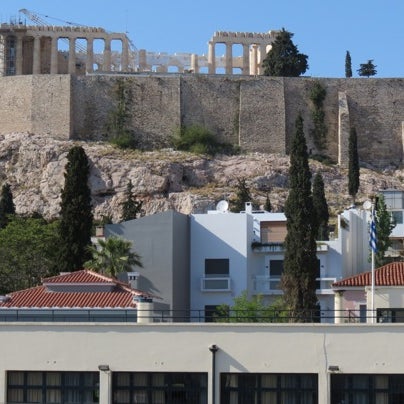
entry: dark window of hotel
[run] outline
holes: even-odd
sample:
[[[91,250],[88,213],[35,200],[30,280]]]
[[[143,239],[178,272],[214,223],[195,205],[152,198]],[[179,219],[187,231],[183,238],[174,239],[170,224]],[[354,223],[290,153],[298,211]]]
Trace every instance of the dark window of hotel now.
[[[402,308],[385,308],[383,309],[377,309],[377,320],[378,322],[389,323],[403,323],[404,321],[404,309]]]
[[[404,403],[404,375],[400,374],[391,375],[387,374],[383,375],[371,374],[331,374],[331,404],[383,404],[400,404]]]
[[[27,371],[7,371],[7,403],[86,403],[86,404],[99,402],[99,372],[49,372]]]
[[[403,211],[392,211],[391,214],[392,214],[392,218],[395,224],[403,224]]]
[[[283,260],[271,260],[270,263],[270,276],[273,277],[281,277],[281,276],[283,272]]]
[[[183,372],[179,373],[168,373],[158,372],[154,373],[146,372],[113,372],[112,386],[113,404],[120,404],[151,403],[177,404],[188,403],[203,404],[207,404],[207,382],[208,378],[207,373],[187,373]]]
[[[231,403],[244,404],[259,403],[263,404],[267,403],[308,404],[318,404],[318,376],[315,374],[263,374],[227,373],[221,373],[221,403]]]
[[[229,276],[229,259],[205,259],[205,275],[208,277],[216,276],[221,277],[225,277]]]

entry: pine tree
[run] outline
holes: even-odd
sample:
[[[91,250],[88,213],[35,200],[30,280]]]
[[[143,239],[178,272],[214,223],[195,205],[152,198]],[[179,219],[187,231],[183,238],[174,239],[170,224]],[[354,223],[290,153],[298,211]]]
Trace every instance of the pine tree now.
[[[262,66],[264,70],[264,75],[268,76],[287,77],[297,77],[306,72],[308,68],[307,55],[299,53],[297,46],[293,43],[292,38],[294,34],[287,31],[283,28],[279,33],[275,39],[270,50],[263,61]]]
[[[314,210],[316,217],[316,222],[318,227],[318,231],[316,237],[317,240],[328,240],[328,227],[329,215],[328,206],[325,195],[323,178],[321,174],[317,173],[314,178],[313,183],[313,204]]]
[[[136,199],[136,198],[133,194],[133,185],[131,180],[129,180],[125,194],[125,201],[121,204],[122,210],[121,220],[124,221],[135,219],[142,213],[142,206],[143,202]]]
[[[8,223],[8,215],[12,215],[15,214],[15,206],[13,200],[13,196],[12,194],[10,185],[6,182],[2,187],[1,193],[0,196],[0,229],[5,227]]]
[[[61,197],[61,219],[59,229],[60,242],[59,263],[60,271],[67,272],[78,270],[82,268],[84,262],[88,260],[91,255],[88,250],[91,240],[91,233],[93,218],[91,208],[91,192],[88,185],[89,173],[89,164],[87,156],[84,150],[81,146],[74,146],[69,151],[67,157],[68,162],[65,167],[65,182]]]
[[[349,193],[352,197],[355,203],[355,198],[360,186],[360,172],[358,152],[357,143],[357,135],[356,130],[353,126],[350,131],[349,139],[348,160],[348,189]]]
[[[360,64],[360,68],[357,70],[359,75],[360,76],[364,76],[368,77],[373,76],[377,74],[376,66],[374,65],[373,60],[368,60],[368,62],[363,64]]]
[[[387,210],[384,199],[384,196],[380,194],[377,196],[375,204],[376,224],[376,237],[377,241],[376,243],[377,251],[375,255],[375,263],[376,267],[380,267],[386,263],[385,253],[392,244],[390,237],[391,232],[395,226],[392,220],[391,215]]]
[[[296,321],[312,321],[312,317],[318,308],[317,304],[316,289],[317,263],[315,237],[317,233],[317,229],[311,190],[311,174],[308,163],[308,153],[303,128],[303,118],[299,115],[296,121],[296,132],[291,146],[290,157],[289,182],[289,194],[285,206],[285,213],[287,220],[287,234],[285,242],[284,272],[282,278],[282,286],[286,305],[291,310]]]
[[[352,65],[350,53],[349,51],[346,51],[345,64],[345,77],[347,78],[351,78],[352,76]]]

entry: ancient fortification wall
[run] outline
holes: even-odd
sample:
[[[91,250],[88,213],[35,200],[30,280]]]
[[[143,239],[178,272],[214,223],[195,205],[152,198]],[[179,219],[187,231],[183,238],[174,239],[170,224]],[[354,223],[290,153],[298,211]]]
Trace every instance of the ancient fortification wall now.
[[[126,127],[143,147],[159,147],[168,146],[171,135],[181,125],[198,124],[211,130],[222,141],[240,145],[243,150],[283,153],[287,152],[294,129],[295,120],[300,112],[303,117],[308,146],[312,153],[317,153],[310,133],[313,127],[310,91],[315,81],[320,82],[327,92],[324,104],[325,120],[328,129],[326,150],[322,152],[337,161],[339,154],[346,155],[346,142],[349,124],[357,128],[360,160],[378,165],[401,164],[403,157],[404,89],[404,79],[366,79],[280,78],[245,76],[155,74],[133,75],[100,75],[80,76],[58,75],[35,75],[7,77],[0,78],[0,133],[23,131],[49,135],[58,138],[72,138],[94,140],[107,138],[109,125],[121,106],[125,106]],[[344,126],[339,127],[342,115]]]

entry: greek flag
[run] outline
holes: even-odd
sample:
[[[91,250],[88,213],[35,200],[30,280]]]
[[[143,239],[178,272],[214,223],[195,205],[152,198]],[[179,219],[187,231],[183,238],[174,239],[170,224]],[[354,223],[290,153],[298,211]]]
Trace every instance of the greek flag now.
[[[370,233],[369,244],[369,245],[372,251],[375,253],[377,252],[377,239],[376,230],[375,213],[373,208],[371,215]]]

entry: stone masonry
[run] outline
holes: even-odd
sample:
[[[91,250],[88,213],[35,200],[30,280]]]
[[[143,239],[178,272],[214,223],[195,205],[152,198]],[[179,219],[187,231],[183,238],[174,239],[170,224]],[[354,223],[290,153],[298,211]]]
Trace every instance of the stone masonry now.
[[[342,165],[346,164],[346,144],[350,126],[355,126],[358,136],[359,157],[362,161],[378,166],[403,164],[404,79],[384,79],[364,78],[346,79],[284,78],[241,76],[216,76],[181,74],[143,74],[117,75],[36,75],[5,77],[0,78],[0,133],[29,132],[61,139],[104,140],[108,137],[108,123],[117,108],[119,97],[117,90],[119,85],[123,86],[127,113],[126,129],[134,135],[140,147],[146,149],[170,146],[170,139],[176,129],[183,125],[197,124],[211,130],[221,141],[240,146],[242,150],[284,154],[288,152],[290,140],[293,135],[295,120],[299,113],[303,115],[305,132],[310,152],[327,155]],[[325,120],[328,129],[326,149],[321,151],[316,150],[311,136],[312,122],[312,107],[309,94],[315,80],[319,82],[327,91],[324,104]]]

